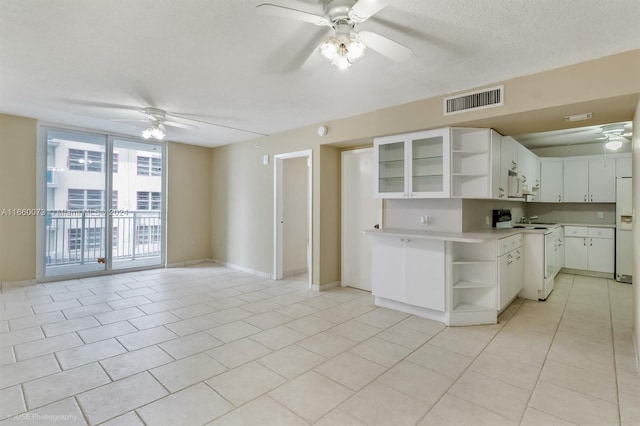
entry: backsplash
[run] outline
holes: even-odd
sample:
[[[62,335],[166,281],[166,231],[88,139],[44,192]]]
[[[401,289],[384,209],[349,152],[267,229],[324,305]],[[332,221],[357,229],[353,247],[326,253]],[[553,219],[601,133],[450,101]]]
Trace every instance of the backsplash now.
[[[462,204],[463,210],[462,230],[465,232],[481,229],[488,229],[492,227],[491,219],[493,209],[510,209],[515,222],[525,215],[523,207],[525,203],[520,201],[498,200],[489,200],[465,199]],[[490,222],[487,225],[487,216]]]
[[[571,223],[584,224],[592,224],[615,225],[616,221],[615,210],[615,203],[529,203],[525,205],[526,211],[525,216],[537,215],[540,218],[536,221],[545,222]],[[603,218],[598,218],[598,212],[602,212]]]
[[[435,231],[462,232],[462,199],[388,199],[384,201],[384,227],[389,228],[399,228],[415,230]],[[427,225],[420,224],[421,215],[427,218]]]

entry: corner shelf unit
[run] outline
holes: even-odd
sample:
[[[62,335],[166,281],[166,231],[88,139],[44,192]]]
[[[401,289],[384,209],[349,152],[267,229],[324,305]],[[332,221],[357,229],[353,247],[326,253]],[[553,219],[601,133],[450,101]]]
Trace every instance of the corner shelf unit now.
[[[496,241],[481,243],[451,242],[450,251],[451,255],[450,274],[450,325],[493,324],[497,323],[497,278]]]
[[[490,129],[472,128],[452,128],[451,135],[451,196],[457,198],[491,198],[492,157],[491,134]]]

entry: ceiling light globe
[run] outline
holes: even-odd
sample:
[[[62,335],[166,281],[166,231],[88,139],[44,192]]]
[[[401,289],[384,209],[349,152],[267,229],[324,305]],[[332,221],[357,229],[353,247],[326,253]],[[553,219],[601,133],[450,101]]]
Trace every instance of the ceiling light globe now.
[[[152,136],[152,130],[154,130],[150,127],[146,129],[142,132],[142,137],[145,139],[150,139]]]
[[[340,46],[340,42],[334,37],[331,37],[321,44],[319,48],[320,53],[326,60],[330,62],[334,60],[338,55],[338,50]]]
[[[613,151],[617,150],[622,147],[622,141],[618,140],[609,140],[605,145],[606,148]]]
[[[356,62],[361,59],[364,55],[366,49],[366,45],[360,41],[359,37],[354,37],[348,41],[346,45],[347,53],[347,59],[352,63]]]

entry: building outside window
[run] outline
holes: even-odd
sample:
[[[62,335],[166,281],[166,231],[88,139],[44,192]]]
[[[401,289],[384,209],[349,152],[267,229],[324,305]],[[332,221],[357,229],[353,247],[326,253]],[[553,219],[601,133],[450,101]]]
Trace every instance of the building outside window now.
[[[162,172],[161,162],[162,163],[161,158],[152,157],[138,156],[137,159],[137,174],[140,176],[161,176]]]
[[[153,192],[137,191],[137,210],[160,210],[161,206],[161,192]]]

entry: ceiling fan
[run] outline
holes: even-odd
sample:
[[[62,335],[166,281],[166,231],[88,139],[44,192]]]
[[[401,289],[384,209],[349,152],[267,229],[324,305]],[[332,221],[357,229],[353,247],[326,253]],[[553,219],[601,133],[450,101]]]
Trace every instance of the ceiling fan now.
[[[163,140],[166,135],[166,129],[164,125],[177,128],[198,130],[198,127],[194,125],[182,123],[166,119],[168,116],[178,118],[185,120],[194,120],[189,118],[166,112],[168,111],[153,107],[148,107],[137,110],[147,116],[145,119],[111,119],[111,121],[126,122],[142,122],[149,123],[149,127],[142,131],[142,137],[148,139]]]
[[[623,123],[618,123],[616,124],[605,125],[601,127],[602,136],[597,139],[599,140],[606,140],[605,147],[607,149],[614,151],[622,147],[624,143],[629,142],[628,138],[633,134],[628,127]]]
[[[321,16],[291,8],[265,3],[257,6],[258,11],[265,14],[292,19],[320,26],[332,27],[334,34],[319,45],[309,57],[302,68],[308,68],[308,64],[312,62],[316,51],[331,64],[342,70],[346,69],[363,57],[368,47],[397,62],[405,61],[413,54],[411,49],[386,37],[371,31],[356,31],[356,27],[384,8],[392,0],[324,0],[324,16]]]

